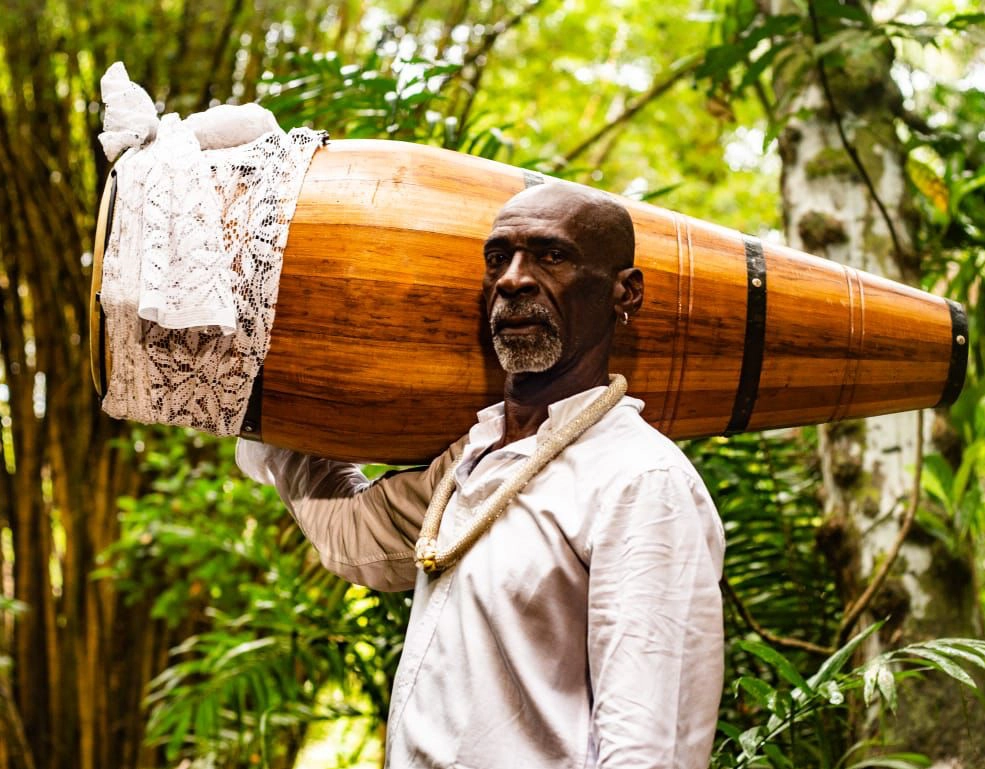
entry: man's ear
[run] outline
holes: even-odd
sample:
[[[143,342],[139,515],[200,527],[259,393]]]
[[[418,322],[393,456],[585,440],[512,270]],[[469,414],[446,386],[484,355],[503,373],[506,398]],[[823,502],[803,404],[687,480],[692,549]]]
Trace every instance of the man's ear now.
[[[642,304],[644,292],[643,274],[640,269],[633,267],[622,269],[616,276],[613,289],[614,309],[616,315],[619,320],[623,320],[624,314],[631,316],[638,312]]]

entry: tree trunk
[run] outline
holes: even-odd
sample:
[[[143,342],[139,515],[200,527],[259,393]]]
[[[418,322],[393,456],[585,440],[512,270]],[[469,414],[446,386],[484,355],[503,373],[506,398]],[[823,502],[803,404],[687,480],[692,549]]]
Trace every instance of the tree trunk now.
[[[814,17],[808,21],[812,40],[775,67],[774,90],[789,119],[779,139],[783,163],[782,192],[786,233],[789,245],[898,281],[917,283],[920,260],[914,249],[904,164],[906,156],[893,123],[901,98],[890,75],[894,55],[890,43],[866,49],[845,43],[837,67],[809,62],[810,48],[832,32],[832,22]],[[839,575],[839,588],[846,606],[857,600],[889,552],[912,505],[918,453],[929,449],[931,411],[825,425],[820,432],[826,515],[818,540]],[[884,584],[867,606],[854,630],[878,620],[887,620],[864,653],[871,656],[891,646],[942,636],[981,636],[982,625],[970,559],[956,558],[911,528]],[[985,720],[980,708],[971,707],[957,685],[936,677],[906,686],[897,718],[888,725],[889,742],[895,747],[929,754],[939,762],[953,761],[955,767],[981,766],[985,758],[985,745],[980,738]],[[869,725],[859,717],[855,738],[863,738]],[[774,2],[773,13],[780,13],[779,2]]]

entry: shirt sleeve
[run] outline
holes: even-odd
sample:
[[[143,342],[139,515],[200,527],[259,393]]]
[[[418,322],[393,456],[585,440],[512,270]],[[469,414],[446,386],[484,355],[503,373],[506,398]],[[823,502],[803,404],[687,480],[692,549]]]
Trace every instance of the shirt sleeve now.
[[[719,517],[701,481],[682,467],[647,471],[602,510],[593,527],[590,556],[588,652],[593,699],[592,726],[600,769],[708,769],[723,680],[723,624],[720,579],[725,542]]]
[[[464,438],[451,446],[426,468],[392,473],[370,484],[355,465],[335,461],[240,439],[237,445],[236,461],[246,475],[260,482],[273,485],[303,532],[316,549],[325,567],[351,582],[384,591],[397,591],[413,588],[415,580],[414,548],[434,487],[462,452]]]

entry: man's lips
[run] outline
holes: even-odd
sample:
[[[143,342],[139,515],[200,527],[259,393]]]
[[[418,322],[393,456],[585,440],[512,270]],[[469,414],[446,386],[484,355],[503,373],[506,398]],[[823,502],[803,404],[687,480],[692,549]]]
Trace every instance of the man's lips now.
[[[535,318],[506,318],[497,321],[496,326],[495,333],[499,334],[514,335],[533,333],[545,328],[547,324],[542,320]]]

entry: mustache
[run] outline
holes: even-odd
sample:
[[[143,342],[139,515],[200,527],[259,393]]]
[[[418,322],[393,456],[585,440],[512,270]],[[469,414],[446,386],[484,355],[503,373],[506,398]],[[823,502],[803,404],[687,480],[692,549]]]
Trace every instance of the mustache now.
[[[542,324],[551,335],[558,335],[560,330],[556,321],[548,309],[528,298],[506,300],[495,305],[490,314],[489,320],[491,331],[495,335],[506,322],[520,320],[526,322],[534,322]]]

